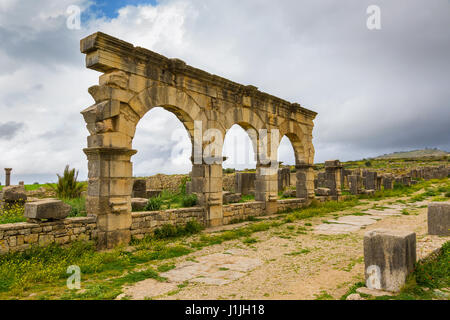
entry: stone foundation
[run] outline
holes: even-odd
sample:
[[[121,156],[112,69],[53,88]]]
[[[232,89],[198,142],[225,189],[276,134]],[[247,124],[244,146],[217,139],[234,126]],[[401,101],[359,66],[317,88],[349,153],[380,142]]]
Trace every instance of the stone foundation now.
[[[0,254],[17,251],[22,251],[27,249],[34,245],[38,245],[43,246],[52,243],[67,244],[74,241],[81,240],[93,240],[97,235],[97,226],[95,217],[79,217],[75,218],[70,218],[53,222],[31,223],[22,222],[24,223],[0,224]]]
[[[102,241],[101,236],[97,227],[97,217],[85,217],[69,218],[52,222],[30,223],[17,223],[0,225],[0,254],[16,251],[23,251],[29,248],[33,245],[40,245],[44,246],[52,243],[67,244],[79,240],[93,240]],[[190,208],[183,208],[160,211],[144,212],[132,212],[131,217],[131,226],[129,231],[132,238],[141,239],[146,235],[153,233],[156,228],[161,228],[164,224],[181,225],[185,225],[189,220],[194,220],[207,227],[207,212],[205,208],[201,207],[192,207]],[[239,220],[244,220],[251,216],[262,216],[267,214],[264,201],[252,201],[254,202],[236,203],[223,206],[223,224],[229,224],[234,221]],[[306,199],[293,198],[280,200],[276,202],[279,212],[297,209],[306,206]]]

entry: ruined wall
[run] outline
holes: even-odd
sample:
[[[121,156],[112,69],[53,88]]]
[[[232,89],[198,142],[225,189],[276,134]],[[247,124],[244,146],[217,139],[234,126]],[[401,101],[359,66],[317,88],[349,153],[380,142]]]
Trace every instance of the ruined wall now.
[[[204,226],[206,217],[205,213],[205,209],[201,207],[194,207],[190,208],[186,208],[147,212],[132,212],[131,236],[137,239],[142,239],[147,234],[151,234],[155,229],[160,227],[165,224],[182,225],[191,220],[195,220]]]
[[[95,240],[97,236],[97,228],[96,217],[76,217],[53,222],[31,223],[24,222],[0,225],[0,254],[16,251],[23,251],[29,248],[33,245],[45,246],[51,243],[68,244],[78,240]],[[159,228],[165,224],[182,225],[186,224],[189,220],[195,220],[201,224],[206,226],[206,210],[202,207],[193,207],[147,212],[132,212],[131,236],[137,239],[141,239],[146,235],[152,234],[155,229]],[[246,219],[250,216],[261,216],[265,214],[265,206],[264,202],[258,201],[253,202],[237,203],[223,206],[223,224],[228,224],[235,220]],[[285,199],[283,200],[278,200],[278,210],[282,212],[288,209],[297,209],[302,207],[306,204],[304,199]]]
[[[91,240],[95,238],[97,226],[95,217],[75,217],[53,222],[31,223],[24,222],[22,223],[0,224],[0,254],[12,251],[22,251],[27,249],[34,245],[38,245],[43,246],[55,242],[61,244],[66,244],[78,240]]]
[[[145,178],[147,182],[146,189],[153,189],[168,190],[172,192],[178,192],[183,179],[185,179],[190,176],[186,174],[167,175],[163,174],[159,174]]]
[[[264,202],[254,201],[255,202],[238,203],[226,205],[223,206],[223,224],[228,224],[234,220],[246,219],[250,216],[259,216],[264,214]]]

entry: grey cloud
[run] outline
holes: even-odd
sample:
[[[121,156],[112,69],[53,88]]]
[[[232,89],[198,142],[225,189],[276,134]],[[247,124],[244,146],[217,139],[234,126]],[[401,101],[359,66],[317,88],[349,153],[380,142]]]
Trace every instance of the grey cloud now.
[[[0,123],[0,139],[4,139],[4,140],[13,138],[25,127],[24,123],[10,121],[5,123]]]

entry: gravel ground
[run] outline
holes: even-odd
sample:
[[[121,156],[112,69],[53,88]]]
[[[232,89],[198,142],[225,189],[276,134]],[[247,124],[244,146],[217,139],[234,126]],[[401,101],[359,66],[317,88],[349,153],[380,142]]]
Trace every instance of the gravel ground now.
[[[440,247],[449,237],[426,236],[427,226],[426,221],[427,209],[419,206],[427,205],[427,201],[406,205],[393,202],[395,198],[381,201],[368,201],[363,205],[343,211],[333,213],[328,216],[308,219],[272,228],[267,231],[255,233],[251,236],[258,241],[247,245],[241,239],[207,247],[186,256],[170,260],[176,265],[174,269],[160,275],[169,278],[168,283],[157,284],[154,280],[145,280],[125,289],[123,294],[117,298],[127,296],[132,299],[291,299],[340,298],[353,283],[364,280],[363,243],[364,232],[380,228],[415,231],[417,236],[417,252],[419,260]],[[317,232],[329,220],[335,220],[352,213],[370,211],[374,204],[389,207],[386,211],[397,215],[382,214],[371,217],[376,220],[368,225],[362,225],[358,228],[349,228],[346,233],[336,234],[321,234]],[[400,212],[406,208],[410,215],[405,215]],[[371,221],[371,219],[350,219],[346,220]],[[308,222],[313,226],[304,226]],[[223,228],[229,229],[230,225]]]

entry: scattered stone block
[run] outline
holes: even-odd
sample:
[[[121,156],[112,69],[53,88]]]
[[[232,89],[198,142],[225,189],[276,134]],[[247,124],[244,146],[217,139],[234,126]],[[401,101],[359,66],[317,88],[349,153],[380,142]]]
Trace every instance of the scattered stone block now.
[[[317,188],[315,191],[316,195],[321,196],[326,196],[330,195],[330,189],[328,188]]]
[[[383,290],[393,292],[398,292],[405,282],[407,275],[412,272],[416,261],[416,234],[412,232],[397,231],[382,229],[378,229],[367,232],[364,237],[364,250],[365,272],[366,286],[370,289]]]
[[[24,186],[16,185],[17,186],[13,186],[9,185],[11,186],[5,186],[2,190],[2,199],[5,203],[10,204],[18,203],[23,204],[26,202],[27,198],[26,192]]]
[[[428,234],[433,235],[450,236],[450,202],[433,202],[428,205]]]
[[[231,193],[233,192],[224,191],[223,194],[223,203],[225,204],[232,203],[236,203],[240,201],[241,199],[242,198],[240,193]]]
[[[351,294],[347,296],[346,300],[364,300],[359,294],[355,293],[353,294]]]
[[[146,197],[147,199],[160,196],[162,192],[162,190],[160,189],[148,189],[150,190],[146,190]]]
[[[131,201],[132,210],[135,211],[143,211],[148,202],[148,199],[144,198],[132,198]]]
[[[287,189],[289,190],[285,190],[283,193],[283,196],[286,197],[296,197],[296,189]]]
[[[371,189],[367,189],[369,190],[364,190],[364,194],[367,195],[371,196],[375,194],[375,190]]]
[[[71,206],[65,203],[60,200],[52,199],[46,199],[42,200],[25,204],[25,209],[24,216],[29,219],[36,220],[48,219],[53,220],[58,220],[66,218],[71,210]]]

